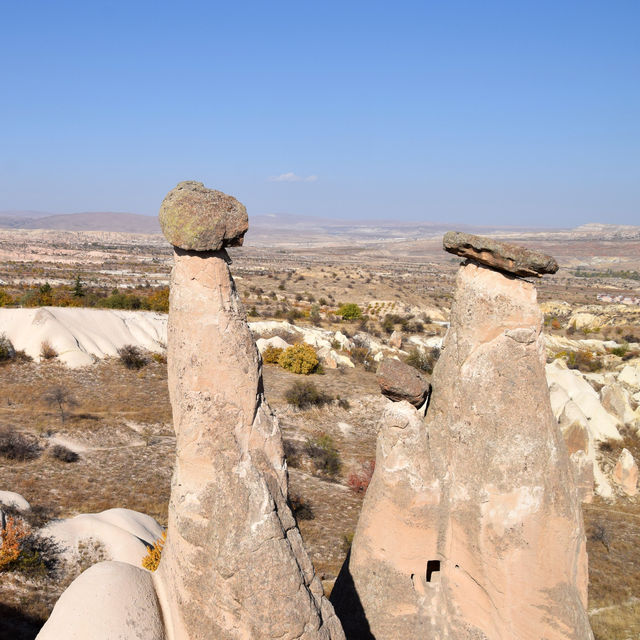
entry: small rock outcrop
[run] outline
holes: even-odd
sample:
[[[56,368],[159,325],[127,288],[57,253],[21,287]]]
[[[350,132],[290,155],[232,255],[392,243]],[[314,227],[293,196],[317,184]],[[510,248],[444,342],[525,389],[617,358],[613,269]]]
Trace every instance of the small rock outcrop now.
[[[472,261],[460,267],[448,334],[432,378],[433,390],[426,418],[406,402],[390,405],[383,417],[378,442],[375,472],[367,492],[350,553],[330,596],[349,639],[452,638],[459,640],[585,640],[593,638],[587,616],[587,555],[581,511],[567,450],[551,409],[544,367],[545,356],[541,318],[534,285]],[[510,248],[517,270],[530,271]]]
[[[166,640],[164,624],[152,578],[152,574],[140,567],[135,567],[126,563],[109,561],[97,564],[84,571],[64,592],[56,604],[47,622],[38,635],[38,640],[112,640],[116,639]]]
[[[613,471],[613,478],[615,483],[619,485],[625,494],[631,497],[637,495],[638,475],[638,467],[631,453],[625,447],[621,453]]]
[[[301,536],[287,502],[288,482],[280,429],[263,395],[261,362],[230,272],[228,254],[220,247],[237,244],[245,230],[243,225],[230,224],[226,217],[229,197],[201,198],[172,209],[173,197],[163,202],[163,214],[181,228],[180,246],[176,246],[172,273],[168,333],[168,381],[177,441],[177,456],[172,484],[167,539],[156,578],[172,640],[195,640],[200,638],[269,640],[274,639],[327,640],[345,637],[302,543]],[[214,221],[212,228],[201,229],[206,221]],[[168,233],[169,242],[177,242],[176,236]],[[184,250],[196,246],[202,250]]]
[[[379,365],[376,372],[376,376],[382,394],[395,402],[406,400],[415,407],[419,407],[424,404],[431,389],[431,385],[427,378],[420,373],[417,369],[395,358],[385,358]]]
[[[524,277],[556,273],[559,267],[557,261],[551,256],[519,246],[476,235],[452,231],[446,233],[443,239],[443,247],[449,252],[501,271]]]

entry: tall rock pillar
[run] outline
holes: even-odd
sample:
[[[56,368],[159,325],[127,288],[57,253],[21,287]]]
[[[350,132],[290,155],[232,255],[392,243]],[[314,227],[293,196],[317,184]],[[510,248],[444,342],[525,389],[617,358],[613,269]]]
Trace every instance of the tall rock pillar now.
[[[515,276],[552,272],[558,267],[553,259],[512,246],[464,234],[446,234],[445,248],[470,259],[459,270],[449,332],[432,378],[433,391],[426,418],[407,403],[392,404],[383,417],[374,476],[366,496],[350,554],[331,596],[349,639],[395,640],[402,637],[430,640],[586,640],[593,638],[586,613],[587,585],[587,557],[581,511],[564,442],[552,414],[544,369],[544,345],[534,285]]]
[[[168,194],[159,213],[163,231],[176,250],[171,285],[168,337],[168,378],[177,442],[177,457],[172,486],[167,539],[159,569],[154,576],[171,640],[263,640],[331,640],[345,637],[315,573],[287,502],[287,475],[279,427],[263,397],[261,363],[230,273],[225,246],[241,244],[248,225],[246,210],[237,200],[195,182],[183,182]]]

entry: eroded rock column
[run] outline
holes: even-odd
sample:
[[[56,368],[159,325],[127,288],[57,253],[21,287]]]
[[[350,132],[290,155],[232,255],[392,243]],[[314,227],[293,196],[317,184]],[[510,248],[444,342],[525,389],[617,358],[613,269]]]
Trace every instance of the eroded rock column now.
[[[431,400],[426,419],[406,402],[391,406],[383,416],[374,476],[366,497],[351,551],[331,596],[349,639],[370,638],[389,640],[403,638],[474,640],[582,640],[593,638],[586,613],[587,559],[581,512],[564,442],[552,414],[544,371],[544,347],[535,287],[512,273],[530,275],[557,270],[549,256],[532,256],[521,248],[446,235],[470,260],[459,270],[449,332],[433,375]]]
[[[155,578],[171,640],[220,639],[339,639],[345,636],[314,572],[287,502],[287,476],[279,427],[263,397],[261,363],[229,270],[225,246],[240,244],[248,226],[245,208],[233,198],[205,188],[199,183],[180,183],[166,198],[159,216],[166,236],[176,249],[172,275],[168,337],[169,386],[177,441],[177,459],[172,485],[167,542]]]

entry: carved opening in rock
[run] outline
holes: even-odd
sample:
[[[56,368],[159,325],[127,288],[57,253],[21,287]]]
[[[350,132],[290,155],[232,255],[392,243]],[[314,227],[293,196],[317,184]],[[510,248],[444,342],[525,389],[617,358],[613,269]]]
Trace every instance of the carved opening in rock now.
[[[439,582],[440,574],[440,560],[430,560],[427,562],[426,577],[426,583]]]

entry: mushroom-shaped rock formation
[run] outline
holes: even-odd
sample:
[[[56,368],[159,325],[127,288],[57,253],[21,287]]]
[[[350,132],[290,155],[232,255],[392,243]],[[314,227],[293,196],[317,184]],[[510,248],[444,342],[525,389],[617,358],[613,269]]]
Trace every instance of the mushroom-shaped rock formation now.
[[[170,500],[167,538],[158,570],[154,573],[118,562],[100,563],[76,579],[61,598],[38,638],[56,640],[63,638],[145,638],[157,640],[344,640],[344,633],[310,561],[288,503],[288,481],[280,428],[264,398],[260,358],[228,267],[229,259],[223,247],[240,243],[246,229],[245,207],[231,197],[205,189],[200,183],[181,183],[162,203],[166,237],[174,244],[175,261],[172,273],[168,330],[168,381],[177,441],[177,453]]]
[[[585,640],[593,638],[586,612],[587,586],[587,556],[581,510],[565,444],[551,410],[544,368],[545,352],[535,288],[533,284],[473,262],[460,267],[448,333],[432,377],[433,390],[426,418],[405,401],[389,406],[383,417],[378,441],[375,471],[363,505],[350,553],[330,595],[348,639],[451,638],[458,640]]]
[[[156,578],[171,640],[220,639],[286,639],[325,640],[345,637],[302,543],[301,536],[287,502],[288,484],[280,428],[263,395],[261,361],[230,273],[225,249],[211,250],[222,242],[235,243],[245,228],[237,224],[234,212],[245,207],[233,205],[230,218],[212,216],[210,229],[200,206],[188,207],[180,197],[174,210],[174,198],[167,196],[161,209],[166,220],[178,221],[193,237],[181,234],[179,244],[206,248],[203,252],[176,247],[171,283],[168,335],[168,381],[177,441],[177,454],[170,501],[167,539]],[[164,224],[167,239],[174,244],[179,240]],[[234,199],[220,194],[219,201],[230,202]],[[194,188],[200,199],[203,187]],[[235,230],[223,235],[218,229]]]
[[[524,277],[556,273],[559,267],[555,259],[548,255],[519,246],[494,240],[490,238],[459,232],[450,231],[443,236],[443,246],[446,251],[472,260],[479,263],[501,271]]]

